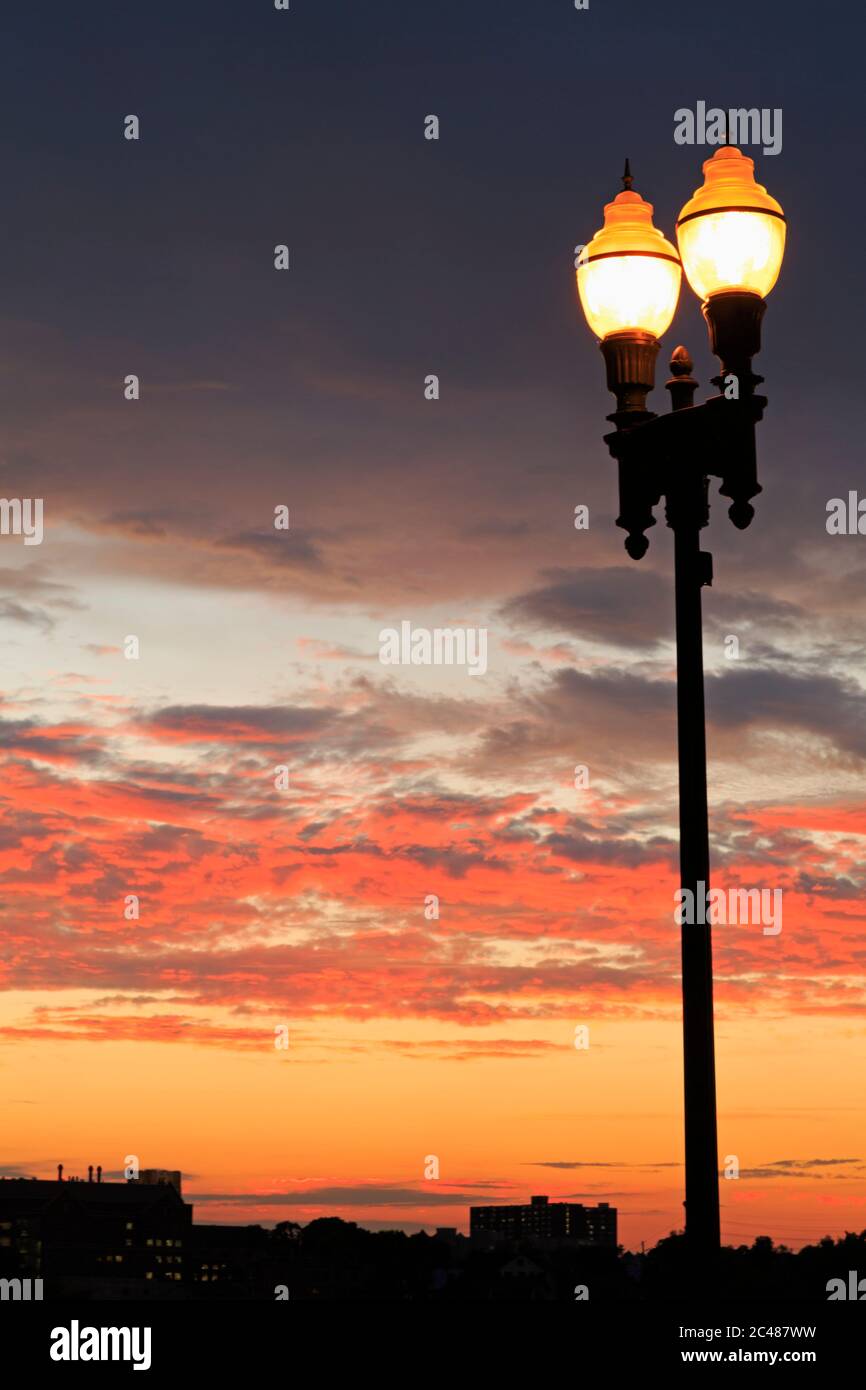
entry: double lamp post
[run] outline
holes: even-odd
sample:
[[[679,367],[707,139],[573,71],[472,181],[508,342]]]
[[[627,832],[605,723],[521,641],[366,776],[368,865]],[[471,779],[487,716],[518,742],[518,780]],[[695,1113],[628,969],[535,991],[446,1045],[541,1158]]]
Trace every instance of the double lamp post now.
[[[608,418],[616,428],[604,438],[618,465],[620,509],[616,524],[626,531],[625,549],[639,561],[648,550],[647,530],[655,524],[653,509],[665,498],[665,520],[674,533],[681,888],[693,895],[680,901],[696,903],[710,890],[701,601],[701,587],[712,582],[712,556],[700,548],[700,532],[709,522],[709,481],[718,478],[735,527],[746,529],[755,513],[750,500],[761,491],[756,469],[755,430],[767,401],[754,390],[763,379],[752,372],[767,297],[779,274],[785,246],[785,218],[780,206],[754,178],[754,161],[727,144],[703,163],[704,183],[681,211],[676,227],[679,252],[652,223],[653,208],[634,190],[627,162],[622,191],[604,208],[604,225],[577,257],[577,288],[586,319],[599,340],[616,409]],[[711,929],[704,913],[681,927],[684,1062],[686,1240],[695,1264],[711,1262],[720,1245]],[[657,416],[646,408],[662,336],[674,318],[683,270],[701,301],[713,353],[721,363],[716,396],[695,406],[691,358],[684,347],[675,348],[670,364],[671,412]]]

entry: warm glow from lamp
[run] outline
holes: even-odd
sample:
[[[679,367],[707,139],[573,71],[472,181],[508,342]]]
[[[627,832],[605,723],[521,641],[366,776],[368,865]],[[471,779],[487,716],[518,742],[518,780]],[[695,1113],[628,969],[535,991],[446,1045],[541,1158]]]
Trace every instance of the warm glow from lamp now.
[[[784,252],[786,227],[781,207],[754,178],[754,161],[734,147],[724,146],[702,165],[706,181],[682,210],[677,225],[677,237],[683,265],[689,283],[702,300],[724,291],[746,291],[766,298],[778,278]]]
[[[676,308],[681,280],[681,264],[675,249],[652,224],[652,206],[628,188],[604,207],[604,225],[579,255],[577,267],[577,286],[582,307],[591,329],[602,339],[612,334],[638,330],[660,338],[670,324]]]

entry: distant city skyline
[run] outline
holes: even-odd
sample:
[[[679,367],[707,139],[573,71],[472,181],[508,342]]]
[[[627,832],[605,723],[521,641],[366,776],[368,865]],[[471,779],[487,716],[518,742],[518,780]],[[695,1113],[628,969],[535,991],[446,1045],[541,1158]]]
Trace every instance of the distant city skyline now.
[[[300,1188],[296,1191],[250,1192],[211,1192],[183,1189],[186,1200],[207,1210],[209,1216],[240,1228],[255,1222],[270,1228],[287,1219],[304,1224],[321,1217],[336,1216],[372,1231],[402,1230],[409,1234],[444,1229],[443,1212],[449,1216],[449,1225],[468,1237],[472,1210],[507,1206],[528,1208],[530,1203],[543,1200],[530,1196],[530,1187],[507,1189],[503,1183],[494,1202],[489,1195],[495,1184],[486,1184],[488,1191],[457,1191],[452,1184],[435,1193],[437,1201],[429,1202],[420,1188],[368,1184],[364,1187]],[[759,1217],[751,1230],[748,1223],[731,1223],[727,1245],[749,1244],[756,1236],[771,1235],[777,1242],[796,1249],[825,1237],[838,1238],[858,1225],[844,1222],[837,1228],[830,1214],[824,1223],[819,1218],[813,1229],[786,1238],[765,1228]],[[545,1196],[544,1202],[579,1204],[590,1208],[611,1206],[615,1219],[623,1214],[614,1201],[617,1192],[601,1188],[591,1191],[563,1191]],[[63,1182],[127,1182],[123,1170],[109,1170],[93,1165],[89,1176],[63,1167]],[[56,1164],[53,1172],[24,1171],[24,1166],[5,1165],[0,1171],[0,1180],[58,1181]],[[754,1176],[759,1179],[783,1178],[792,1169],[797,1177],[799,1165],[786,1161],[769,1165]],[[142,1170],[142,1182],[171,1181],[181,1171],[154,1168]],[[401,1214],[408,1206],[431,1212],[427,1220],[406,1220]],[[642,1237],[630,1242],[621,1236],[618,1243],[634,1250],[649,1242]],[[394,1211],[393,1218],[367,1216],[369,1210]],[[682,1227],[682,1222],[660,1232],[659,1239]],[[804,1167],[817,1170],[824,1165],[818,1160]],[[856,1165],[853,1159],[838,1165],[844,1170]],[[664,1165],[648,1165],[652,1171]],[[549,1169],[566,1166],[550,1164]],[[825,1204],[832,1211],[834,1203]]]

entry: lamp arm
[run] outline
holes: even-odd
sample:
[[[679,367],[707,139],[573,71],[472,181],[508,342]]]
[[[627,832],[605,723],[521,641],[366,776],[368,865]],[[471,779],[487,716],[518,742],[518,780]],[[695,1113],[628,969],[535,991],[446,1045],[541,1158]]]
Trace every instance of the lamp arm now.
[[[656,522],[652,512],[664,495],[670,504],[693,474],[720,478],[720,494],[732,500],[729,515],[739,530],[747,526],[754,515],[750,500],[763,490],[757,480],[755,426],[762,419],[766,398],[751,394],[741,400],[717,396],[697,406],[680,409],[607,434],[603,439],[619,465],[620,513],[616,524],[627,531],[626,550],[633,559],[641,559],[648,547],[645,532]]]

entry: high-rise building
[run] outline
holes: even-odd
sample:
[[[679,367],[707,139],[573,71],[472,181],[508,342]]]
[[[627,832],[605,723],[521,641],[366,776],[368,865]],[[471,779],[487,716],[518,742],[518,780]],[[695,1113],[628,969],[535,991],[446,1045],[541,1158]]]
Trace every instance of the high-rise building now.
[[[550,1202],[548,1196],[532,1196],[529,1204],[470,1207],[470,1236],[479,1243],[507,1241],[553,1242],[617,1248],[617,1210],[605,1202],[592,1207],[579,1204]]]

